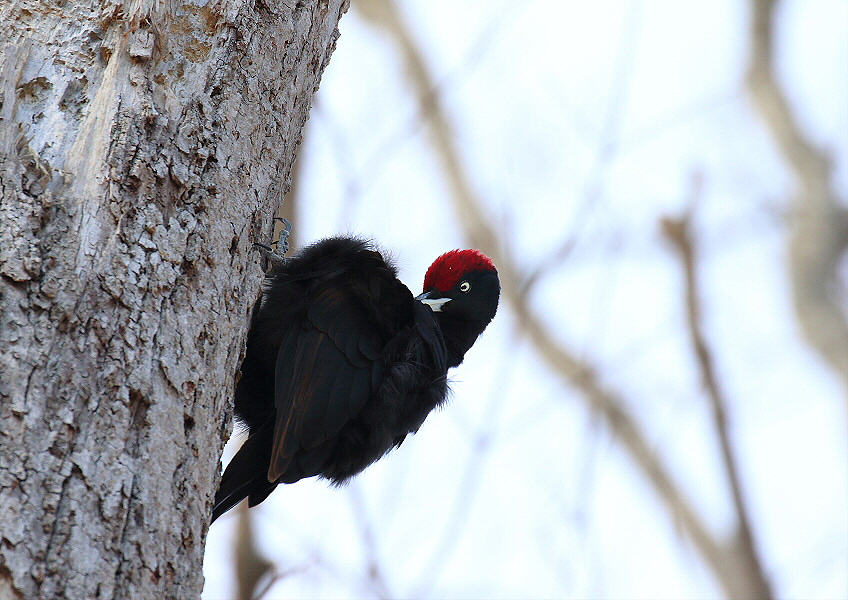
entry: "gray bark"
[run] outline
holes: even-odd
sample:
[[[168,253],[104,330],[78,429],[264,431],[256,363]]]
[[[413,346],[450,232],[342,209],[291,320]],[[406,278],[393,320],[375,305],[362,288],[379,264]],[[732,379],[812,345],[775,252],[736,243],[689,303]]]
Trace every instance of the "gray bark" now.
[[[6,0],[0,8],[0,490],[0,598],[197,598],[202,588],[202,556],[221,452],[230,429],[231,397],[252,306],[263,275],[250,243],[268,240],[312,98],[333,49],[346,0],[230,1],[80,0],[44,4],[35,0]]]

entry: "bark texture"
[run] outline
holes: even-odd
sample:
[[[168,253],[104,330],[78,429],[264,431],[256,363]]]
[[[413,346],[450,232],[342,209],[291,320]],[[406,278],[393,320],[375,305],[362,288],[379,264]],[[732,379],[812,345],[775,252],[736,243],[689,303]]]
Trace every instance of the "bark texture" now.
[[[201,562],[221,452],[230,427],[231,398],[252,305],[262,276],[251,242],[268,240],[313,95],[338,36],[336,27],[347,0],[287,1],[201,0],[69,1],[7,0],[0,6],[0,475],[0,598],[198,598],[203,584]]]

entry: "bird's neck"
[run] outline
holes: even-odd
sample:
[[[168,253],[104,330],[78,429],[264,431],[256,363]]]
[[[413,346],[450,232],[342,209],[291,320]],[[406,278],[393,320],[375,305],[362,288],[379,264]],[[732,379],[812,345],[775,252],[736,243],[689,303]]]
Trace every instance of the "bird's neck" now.
[[[449,368],[455,367],[462,363],[465,354],[474,343],[481,332],[479,326],[464,319],[457,319],[440,313],[436,313],[439,324],[441,328],[447,352],[447,362]]]

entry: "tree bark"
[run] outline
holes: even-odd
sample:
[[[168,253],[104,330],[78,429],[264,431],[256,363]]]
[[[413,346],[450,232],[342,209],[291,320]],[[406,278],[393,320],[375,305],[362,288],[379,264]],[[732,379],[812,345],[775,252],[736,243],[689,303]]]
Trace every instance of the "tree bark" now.
[[[282,198],[312,98],[337,39],[336,26],[348,0],[279,1],[203,0],[65,1],[7,0],[0,9],[0,488],[0,598],[198,598],[203,584],[202,557],[221,453],[230,428],[231,398],[252,307],[262,276],[251,242],[269,240],[272,220]]]

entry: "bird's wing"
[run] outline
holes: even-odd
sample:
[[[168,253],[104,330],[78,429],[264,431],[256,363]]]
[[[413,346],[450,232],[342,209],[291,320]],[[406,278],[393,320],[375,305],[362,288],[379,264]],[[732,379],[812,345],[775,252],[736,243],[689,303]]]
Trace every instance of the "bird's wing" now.
[[[364,311],[351,294],[332,286],[326,286],[310,301],[303,327],[291,327],[281,343],[276,362],[275,382],[276,420],[272,455],[268,473],[268,481],[275,481],[284,474],[295,453],[314,448],[335,436],[348,421],[362,409],[380,379],[382,366],[379,358],[383,343],[376,328],[369,322]]]

